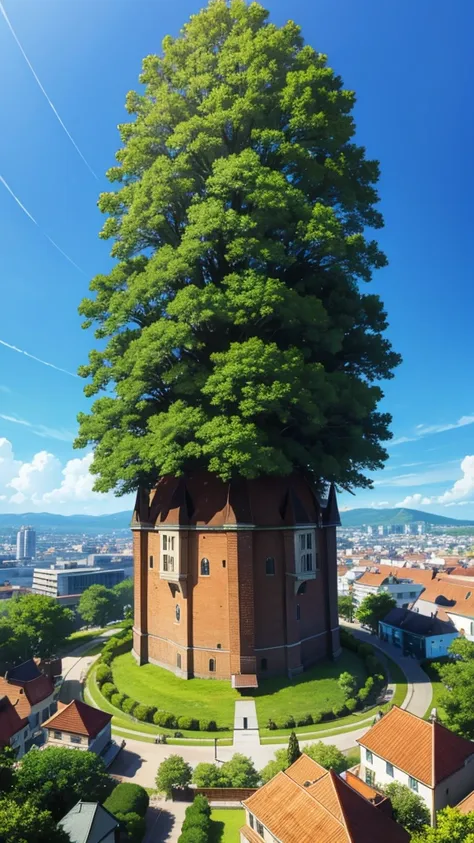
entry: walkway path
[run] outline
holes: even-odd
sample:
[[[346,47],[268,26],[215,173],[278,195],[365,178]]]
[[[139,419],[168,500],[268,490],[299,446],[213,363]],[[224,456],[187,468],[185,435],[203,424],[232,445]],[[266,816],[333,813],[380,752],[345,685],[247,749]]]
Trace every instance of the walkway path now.
[[[234,715],[233,751],[248,755],[251,751],[260,746],[260,741],[255,701],[236,701]]]
[[[116,633],[116,628],[105,631],[94,639],[87,642],[79,646],[68,655],[62,658],[62,669],[63,681],[61,685],[60,693],[59,697],[60,701],[67,704],[73,700],[82,698],[82,687],[85,676],[91,664],[98,658],[99,654],[87,656],[87,652],[97,644]]]

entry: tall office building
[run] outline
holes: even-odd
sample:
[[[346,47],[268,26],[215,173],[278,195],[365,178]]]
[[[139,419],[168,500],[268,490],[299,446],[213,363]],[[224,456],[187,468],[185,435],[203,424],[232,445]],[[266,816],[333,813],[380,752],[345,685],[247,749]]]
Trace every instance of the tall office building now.
[[[36,532],[31,526],[22,526],[17,534],[16,555],[16,560],[32,559],[35,557],[36,551]]]

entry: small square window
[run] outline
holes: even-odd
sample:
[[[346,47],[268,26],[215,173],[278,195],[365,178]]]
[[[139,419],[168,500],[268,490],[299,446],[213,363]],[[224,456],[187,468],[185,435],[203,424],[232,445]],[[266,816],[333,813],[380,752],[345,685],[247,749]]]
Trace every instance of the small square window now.
[[[394,771],[392,763],[386,762],[386,774],[389,776],[393,777],[394,775]]]
[[[372,764],[373,762],[373,756],[372,752],[366,749],[366,758],[367,762]]]
[[[409,786],[413,791],[418,792],[418,781],[414,778],[410,776],[409,777]]]
[[[154,559],[153,555],[150,555],[149,560],[149,566],[151,570],[154,566]]]
[[[77,735],[71,735],[70,738],[71,743],[80,744],[81,742],[81,737]]]
[[[252,829],[254,829],[254,817],[250,812],[249,814],[249,824]]]
[[[264,828],[262,824],[257,820],[256,823],[256,831],[259,836],[264,837]]]
[[[275,574],[275,562],[273,557],[267,557],[265,563],[265,570],[266,576],[274,576]]]
[[[373,786],[375,783],[375,772],[371,770],[366,770],[365,773],[365,780],[368,785]]]
[[[176,657],[177,664],[177,668],[180,669],[181,669],[181,654],[178,653]]]
[[[62,738],[62,732],[60,731],[55,730],[53,733],[53,735],[54,739],[59,740],[63,739]]]

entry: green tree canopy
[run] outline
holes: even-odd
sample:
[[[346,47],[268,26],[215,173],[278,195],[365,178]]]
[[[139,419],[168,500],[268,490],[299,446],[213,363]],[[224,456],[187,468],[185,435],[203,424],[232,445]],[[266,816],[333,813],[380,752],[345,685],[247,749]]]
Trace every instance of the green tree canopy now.
[[[339,616],[348,621],[352,623],[354,612],[354,603],[353,599],[351,595],[343,595],[338,597],[338,612]]]
[[[220,771],[223,782],[227,782],[226,786],[233,787],[249,788],[258,786],[260,782],[260,778],[255,768],[251,759],[240,753],[235,753],[232,758],[221,765]]]
[[[406,786],[398,782],[393,782],[384,788],[385,794],[390,798],[393,810],[395,820],[406,828],[409,832],[421,831],[425,825],[430,825],[430,813],[423,799]]]
[[[10,599],[0,622],[0,645],[5,639],[6,649],[10,662],[16,663],[36,656],[42,658],[48,658],[57,654],[74,628],[74,616],[71,610],[59,605],[54,598],[36,594],[26,594]],[[2,660],[5,655],[2,651]]]
[[[457,658],[450,663],[436,665],[439,677],[446,690],[440,696],[439,701],[445,713],[446,724],[450,729],[469,739],[474,739],[474,711],[472,703],[474,692],[474,643],[462,638],[453,640],[449,648],[451,654]]]
[[[81,752],[59,747],[49,747],[41,751],[30,751],[25,755],[17,772],[14,791],[16,799],[30,799],[43,809],[50,811],[56,821],[63,817],[79,800],[88,801],[102,801],[107,797],[115,783],[106,773],[102,759],[93,752]]]
[[[350,767],[350,762],[346,755],[339,750],[335,745],[324,744],[321,740],[304,748],[304,752],[315,761],[327,769],[331,769],[338,773],[342,772]]]
[[[451,807],[447,807],[437,813],[436,817],[437,821],[437,828],[432,828],[427,826],[420,832],[413,835],[411,839],[411,843],[474,843],[474,813],[463,814]]]
[[[107,177],[117,188],[100,196],[99,207],[108,216],[101,237],[113,240],[112,254],[118,261],[109,274],[96,276],[89,285],[93,296],[80,303],[85,327],[94,325],[99,343],[79,373],[88,380],[86,396],[99,395],[89,414],[81,413],[77,448],[93,443],[96,489],[122,493],[154,483],[159,476],[201,466],[222,477],[286,474],[295,469],[354,488],[371,484],[364,473],[383,466],[390,417],[377,409],[382,393],[378,381],[390,377],[399,360],[384,335],[388,323],[380,298],[362,289],[387,259],[366,232],[383,226],[382,216],[376,208],[379,167],[354,140],[356,128],[352,114],[355,96],[328,65],[326,56],[305,45],[299,27],[290,20],[282,28],[268,22],[268,14],[257,2],[215,0],[185,25],[179,38],[165,37],[161,56],[151,55],[143,61],[142,93],[130,92],[126,101],[131,120],[119,126],[123,145]]]
[[[187,785],[191,782],[192,776],[192,768],[181,756],[174,754],[168,757],[159,765],[156,777],[156,784],[157,788],[160,792],[165,794],[167,798],[171,798],[172,788]]]
[[[0,797],[0,843],[70,843],[70,837],[65,831],[58,827],[50,812],[35,804],[29,800],[18,802],[11,798]]]
[[[357,619],[361,624],[370,628],[373,634],[378,634],[378,625],[385,617],[396,605],[396,600],[387,593],[382,592],[367,595],[361,602],[355,613]]]
[[[286,770],[289,766],[288,759],[288,748],[287,747],[276,750],[274,759],[270,760],[264,768],[260,772],[260,777],[264,784],[274,777],[278,772]]]
[[[78,607],[78,611],[80,615],[87,624],[95,626],[104,626],[111,621],[116,620],[121,616],[122,612],[119,598],[113,590],[97,584],[91,586],[85,590],[81,596]]]
[[[293,730],[290,735],[287,749],[288,763],[289,766],[295,762],[301,755],[301,751],[299,745],[298,738]]]
[[[201,762],[194,768],[192,776],[192,782],[198,787],[214,788],[223,786],[221,772],[217,765],[209,762]]]
[[[129,611],[133,610],[133,578],[129,577],[121,582],[114,586],[112,590],[116,597],[118,602],[122,616],[126,616]]]

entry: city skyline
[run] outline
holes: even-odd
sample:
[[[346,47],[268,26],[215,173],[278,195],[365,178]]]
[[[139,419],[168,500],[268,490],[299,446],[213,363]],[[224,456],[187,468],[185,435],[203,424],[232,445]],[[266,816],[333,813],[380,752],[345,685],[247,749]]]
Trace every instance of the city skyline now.
[[[88,407],[76,369],[85,362],[93,337],[81,330],[77,307],[92,275],[110,269],[109,246],[97,238],[103,219],[96,207],[97,195],[110,187],[103,174],[112,165],[119,140],[116,125],[128,119],[123,105],[128,89],[136,89],[142,56],[159,50],[163,35],[176,32],[184,19],[202,4],[185,0],[165,10],[139,0],[118,5],[112,20],[106,4],[59,3],[4,2],[14,30],[73,141],[53,113],[4,19],[0,17],[0,51],[16,83],[0,92],[2,111],[11,117],[1,139],[0,217],[4,233],[4,311],[9,314],[0,335],[0,512],[48,511],[67,514],[115,512],[131,508],[134,499],[93,494],[89,452],[73,452],[77,412]],[[289,6],[281,0],[266,3],[277,25],[291,14],[302,26],[306,41],[329,55],[329,62],[359,97],[355,112],[359,140],[382,163],[381,206],[387,224],[379,238],[391,264],[377,275],[371,287],[383,297],[390,321],[389,337],[405,362],[385,386],[384,409],[395,416],[386,470],[374,473],[374,490],[341,495],[341,509],[403,505],[459,518],[474,519],[473,409],[466,393],[463,366],[470,323],[469,197],[473,176],[461,153],[472,136],[472,118],[464,109],[469,90],[469,37],[474,11],[466,1],[457,5],[456,16],[440,2],[398,3],[396,11],[369,0],[355,6],[347,0],[318,2],[317,15],[300,0]],[[394,47],[404,43],[403,63]],[[118,52],[122,61],[106,61]]]

